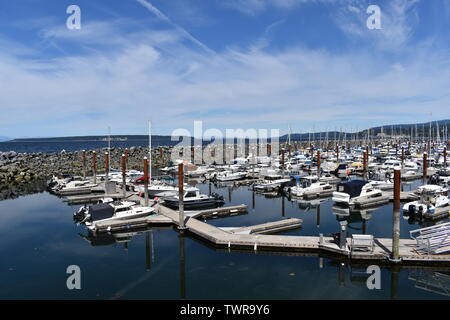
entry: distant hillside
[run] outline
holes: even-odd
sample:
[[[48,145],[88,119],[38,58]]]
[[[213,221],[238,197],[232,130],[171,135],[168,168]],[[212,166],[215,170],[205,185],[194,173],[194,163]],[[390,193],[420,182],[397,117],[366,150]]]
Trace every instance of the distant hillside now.
[[[11,138],[3,136],[0,136],[0,141],[6,141],[11,140]]]

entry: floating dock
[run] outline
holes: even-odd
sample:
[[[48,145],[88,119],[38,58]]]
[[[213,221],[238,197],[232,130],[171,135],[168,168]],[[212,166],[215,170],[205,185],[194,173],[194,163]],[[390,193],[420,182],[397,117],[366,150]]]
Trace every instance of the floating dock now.
[[[345,248],[340,248],[331,237],[298,236],[282,235],[272,235],[231,232],[235,229],[218,228],[190,217],[186,217],[185,221],[185,225],[191,233],[204,239],[219,247],[242,249],[257,251],[291,251],[295,252],[300,251],[306,251],[330,253],[356,260],[371,261],[383,263],[388,263],[391,255],[392,245],[392,239],[378,238],[374,239],[374,244],[373,251],[369,252],[352,252],[350,246],[352,238],[347,238],[347,244]],[[417,241],[409,239],[400,239],[399,253],[402,263],[408,264],[433,263],[443,263],[450,264],[450,254],[440,255],[427,255],[421,254],[415,250]],[[179,213],[164,206],[158,205],[157,210],[159,214],[170,218],[175,225],[179,225]]]

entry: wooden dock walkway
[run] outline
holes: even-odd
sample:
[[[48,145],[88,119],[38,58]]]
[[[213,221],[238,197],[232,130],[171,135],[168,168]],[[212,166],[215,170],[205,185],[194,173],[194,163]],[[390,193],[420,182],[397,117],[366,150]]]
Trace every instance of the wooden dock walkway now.
[[[222,228],[218,228],[193,218],[187,217],[185,220],[185,225],[190,232],[218,246],[232,248],[237,248],[257,251],[266,249],[274,251],[314,251],[338,254],[354,260],[359,260],[383,262],[389,262],[392,248],[392,239],[386,239],[382,238],[376,239],[373,252],[351,252],[349,246],[343,249],[338,246],[331,237],[323,237],[321,242],[320,237],[308,236],[275,235],[255,234],[245,234],[228,232]],[[400,239],[400,257],[403,263],[443,263],[450,264],[450,255],[423,255],[415,251],[415,241],[410,239]],[[179,216],[177,212],[164,206],[158,205],[157,209],[158,213],[171,219],[174,224],[178,225]],[[347,238],[347,244],[351,244],[351,238]]]

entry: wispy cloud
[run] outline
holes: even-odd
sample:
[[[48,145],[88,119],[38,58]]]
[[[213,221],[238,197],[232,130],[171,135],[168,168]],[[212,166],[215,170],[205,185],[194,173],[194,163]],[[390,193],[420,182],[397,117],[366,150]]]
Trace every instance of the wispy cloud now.
[[[367,28],[366,21],[369,16],[366,12],[368,6],[373,3],[369,1],[353,0],[350,4],[340,7],[338,12],[334,16],[336,23],[342,30],[350,36],[355,36],[361,39],[367,40],[367,43],[375,45],[379,49],[387,51],[396,51],[405,47],[410,39],[419,20],[417,9],[418,0],[394,0],[385,2],[380,6],[381,12],[381,30],[371,30]]]
[[[172,21],[172,20],[153,5],[149,2],[145,0],[135,0],[147,9],[158,17],[158,18],[167,23],[173,27],[178,31],[187,39],[197,45],[201,48],[207,52],[211,54],[214,54],[215,52],[203,43],[193,36],[190,33],[180,26]]]

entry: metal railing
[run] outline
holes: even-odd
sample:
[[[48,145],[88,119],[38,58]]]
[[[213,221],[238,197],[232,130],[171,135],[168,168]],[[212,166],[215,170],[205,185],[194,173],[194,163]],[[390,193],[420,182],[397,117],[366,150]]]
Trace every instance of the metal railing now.
[[[444,253],[450,251],[450,223],[446,223],[420,229],[411,230],[409,236],[417,241],[417,246],[416,251],[425,254],[437,254]]]

